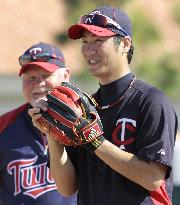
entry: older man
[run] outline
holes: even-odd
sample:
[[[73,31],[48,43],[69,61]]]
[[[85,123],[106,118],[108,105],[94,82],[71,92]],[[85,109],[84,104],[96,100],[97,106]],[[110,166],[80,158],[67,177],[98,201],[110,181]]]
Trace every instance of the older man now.
[[[26,103],[18,108],[7,113],[0,117],[0,177],[1,181],[0,186],[0,204],[5,205],[53,205],[76,205],[76,194],[69,197],[64,197],[57,191],[57,187],[54,181],[47,165],[49,161],[47,140],[45,135],[32,125],[32,121],[27,112],[29,108],[38,107],[39,100],[45,99],[46,93],[56,85],[63,81],[69,81],[70,74],[68,69],[65,65],[64,57],[59,48],[53,45],[41,42],[27,49],[24,54],[19,57],[19,61],[21,68],[18,75],[22,77],[23,85],[23,92],[26,102]]]

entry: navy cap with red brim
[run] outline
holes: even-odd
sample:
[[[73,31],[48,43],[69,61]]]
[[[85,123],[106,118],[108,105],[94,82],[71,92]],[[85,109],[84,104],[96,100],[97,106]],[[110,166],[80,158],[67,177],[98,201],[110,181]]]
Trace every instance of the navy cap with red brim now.
[[[83,35],[84,30],[86,30],[94,34],[94,35],[103,37],[112,36],[116,35],[116,33],[112,32],[112,31],[105,28],[100,27],[98,26],[86,24],[78,24],[71,26],[68,30],[68,36],[72,39],[78,39],[82,37]]]
[[[30,62],[21,67],[19,74],[19,76],[21,76],[23,72],[27,69],[29,69],[27,68],[33,65],[38,66],[43,69],[49,72],[53,72],[57,70],[59,67],[56,65],[51,63],[45,62]]]

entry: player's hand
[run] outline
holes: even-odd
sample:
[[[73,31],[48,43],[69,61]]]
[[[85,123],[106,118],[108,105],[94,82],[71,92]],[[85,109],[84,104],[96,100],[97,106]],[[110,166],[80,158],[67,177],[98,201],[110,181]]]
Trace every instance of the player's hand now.
[[[47,124],[46,125],[41,123],[39,119],[42,117],[42,113],[40,113],[43,109],[44,113],[47,109],[48,103],[46,101],[42,100],[40,100],[36,108],[32,108],[28,110],[28,114],[31,116],[33,125],[36,127],[42,132],[46,134],[49,134],[49,130]]]
[[[88,95],[84,93],[79,89],[69,83],[65,82],[58,86],[57,86],[47,93],[47,98],[48,106],[47,104],[48,109],[45,111],[41,109],[42,117],[35,119],[41,122],[42,126],[46,126],[46,131],[56,140],[62,145],[71,146],[75,146],[84,145],[88,147],[93,151],[105,140],[102,136],[103,132],[101,121],[92,100]]]

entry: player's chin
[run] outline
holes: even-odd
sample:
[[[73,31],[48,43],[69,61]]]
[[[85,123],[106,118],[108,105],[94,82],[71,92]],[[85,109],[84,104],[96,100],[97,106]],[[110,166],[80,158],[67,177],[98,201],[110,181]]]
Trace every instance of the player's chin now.
[[[89,71],[92,75],[96,76],[99,72],[99,69],[95,66],[89,66]]]
[[[89,72],[95,77],[100,77],[101,75],[101,71],[98,69],[89,69]]]
[[[90,71],[92,75],[97,76],[101,71],[102,70],[102,66],[103,66],[101,62],[97,62],[99,63],[92,64],[88,64],[89,70]]]

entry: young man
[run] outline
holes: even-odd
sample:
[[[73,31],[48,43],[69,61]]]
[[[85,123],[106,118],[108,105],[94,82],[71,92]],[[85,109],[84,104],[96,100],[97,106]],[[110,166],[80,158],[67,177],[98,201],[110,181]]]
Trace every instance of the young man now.
[[[154,87],[136,79],[129,67],[133,52],[131,24],[129,17],[120,9],[105,6],[96,9],[88,14],[81,17],[78,23],[69,28],[68,34],[71,39],[82,39],[82,44],[81,51],[89,67],[89,71],[99,79],[100,87],[93,96],[96,102],[96,107],[102,121],[105,140],[98,143],[94,152],[89,151],[85,146],[80,146],[67,148],[57,142],[50,135],[48,137],[53,175],[60,192],[66,195],[70,195],[78,189],[78,203],[84,205],[151,205],[155,204],[172,205],[171,199],[173,186],[172,175],[172,163],[177,125],[177,118],[173,108],[163,93]],[[38,124],[37,120],[41,115],[38,109],[34,109],[29,112],[32,117],[34,124],[44,131]]]
[[[18,108],[7,113],[0,117],[0,195],[0,204],[5,205],[52,205],[76,205],[76,194],[70,197],[65,197],[58,193],[56,185],[47,166],[49,161],[46,136],[43,135],[38,129],[33,126],[31,119],[27,112],[30,107],[37,107],[40,99],[44,99],[47,91],[51,89],[62,81],[69,81],[70,74],[68,68],[66,68],[64,58],[62,53],[58,48],[53,45],[41,42],[29,48],[19,59],[21,67],[19,74],[22,78],[23,84],[23,93],[27,103]]]

